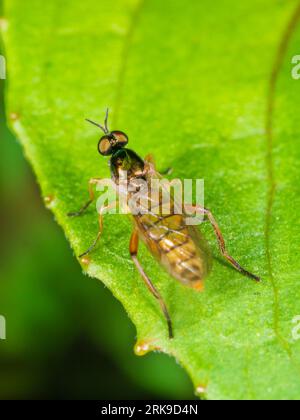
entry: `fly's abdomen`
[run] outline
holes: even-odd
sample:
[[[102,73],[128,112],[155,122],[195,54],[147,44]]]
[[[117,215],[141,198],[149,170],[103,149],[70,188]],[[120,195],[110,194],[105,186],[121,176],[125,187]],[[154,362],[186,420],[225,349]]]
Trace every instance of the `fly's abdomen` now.
[[[156,256],[171,275],[186,285],[199,289],[203,289],[203,280],[209,271],[208,262],[205,253],[201,248],[195,237],[194,232],[190,227],[185,224],[185,218],[181,215],[173,214],[166,216],[162,216],[148,213],[148,214],[137,216],[135,218],[141,233],[142,238],[152,253]]]

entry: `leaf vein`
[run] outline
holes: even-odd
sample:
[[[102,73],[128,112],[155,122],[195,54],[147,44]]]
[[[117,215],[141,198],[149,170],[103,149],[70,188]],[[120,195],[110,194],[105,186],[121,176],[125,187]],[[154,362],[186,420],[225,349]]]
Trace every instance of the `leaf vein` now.
[[[300,2],[299,2],[290,19],[285,29],[278,47],[270,76],[268,88],[265,128],[265,132],[267,145],[266,164],[267,164],[268,180],[269,187],[267,205],[265,229],[265,240],[267,264],[268,273],[271,280],[274,296],[274,332],[281,346],[287,353],[292,363],[292,351],[288,342],[280,332],[279,319],[280,315],[279,300],[279,293],[273,271],[273,263],[271,253],[271,235],[272,213],[275,200],[277,186],[274,171],[274,158],[273,154],[274,138],[274,123],[275,99],[278,80],[286,55],[290,41],[299,23],[300,17]],[[297,367],[300,374],[300,366]]]

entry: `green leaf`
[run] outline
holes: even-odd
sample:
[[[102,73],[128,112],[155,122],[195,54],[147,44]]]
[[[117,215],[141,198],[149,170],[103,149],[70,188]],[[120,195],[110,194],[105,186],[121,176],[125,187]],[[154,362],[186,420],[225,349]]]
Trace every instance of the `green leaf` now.
[[[96,151],[98,131],[84,123],[85,116],[102,122],[106,105],[111,109],[111,126],[129,133],[130,146],[142,155],[154,153],[159,168],[172,167],[174,178],[205,178],[206,204],[213,211],[223,231],[230,252],[245,266],[263,277],[263,282],[258,285],[241,276],[217,258],[219,253],[209,226],[202,227],[209,239],[216,259],[204,293],[200,294],[183,286],[168,276],[143,246],[140,257],[148,273],[166,300],[174,323],[175,339],[169,341],[164,319],[157,304],[144,285],[129,258],[128,248],[131,226],[126,216],[106,216],[102,240],[85,271],[101,280],[122,303],[137,329],[138,343],[174,356],[187,369],[196,389],[210,399],[296,399],[300,397],[300,342],[292,337],[293,319],[300,314],[299,223],[300,198],[299,183],[298,99],[300,83],[291,78],[291,57],[299,52],[300,32],[298,28],[299,8],[297,1],[255,0],[235,1],[159,0],[73,1],[5,0],[5,15],[2,24],[8,63],[8,117],[34,169],[43,194],[74,249],[77,255],[88,247],[97,232],[96,209],[80,219],[68,219],[67,212],[78,208],[87,199],[87,180],[94,176],[107,177],[109,173],[106,162]]]

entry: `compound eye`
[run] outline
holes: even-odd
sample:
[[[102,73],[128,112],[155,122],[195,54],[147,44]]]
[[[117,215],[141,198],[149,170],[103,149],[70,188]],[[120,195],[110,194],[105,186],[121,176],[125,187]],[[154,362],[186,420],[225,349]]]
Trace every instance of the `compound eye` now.
[[[126,134],[124,132],[118,131],[113,131],[111,134],[116,141],[117,145],[121,147],[125,147],[126,146],[128,142],[128,138]]]
[[[113,148],[111,143],[112,139],[110,136],[103,136],[100,140],[98,144],[98,150],[101,155],[107,156],[111,154],[112,154],[112,150]]]

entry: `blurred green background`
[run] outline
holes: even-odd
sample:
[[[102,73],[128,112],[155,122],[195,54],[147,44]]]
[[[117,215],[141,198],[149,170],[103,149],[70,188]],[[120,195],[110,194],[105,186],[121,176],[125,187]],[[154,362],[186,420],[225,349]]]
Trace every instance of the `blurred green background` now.
[[[7,340],[0,340],[0,399],[185,399],[194,398],[193,387],[186,373],[174,360],[165,355],[153,353],[141,358],[134,355],[135,329],[120,304],[99,281],[86,277],[82,273],[62,232],[55,222],[51,213],[45,209],[40,196],[38,187],[30,168],[23,157],[21,147],[7,128],[5,121],[4,96],[5,81],[0,80],[0,118],[1,160],[0,194],[1,200],[0,213],[1,236],[0,291],[0,315],[6,316],[7,328]],[[3,55],[2,44],[0,50]]]

